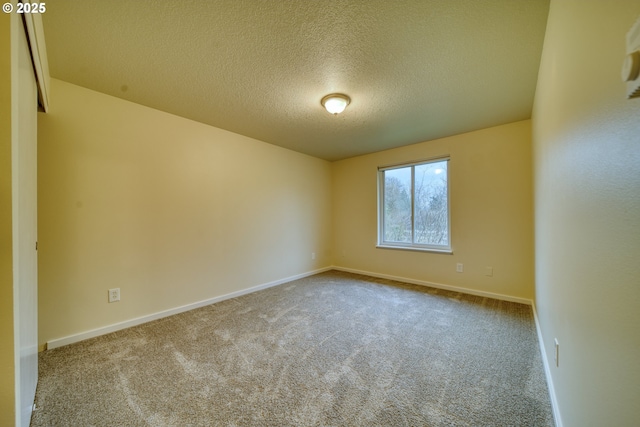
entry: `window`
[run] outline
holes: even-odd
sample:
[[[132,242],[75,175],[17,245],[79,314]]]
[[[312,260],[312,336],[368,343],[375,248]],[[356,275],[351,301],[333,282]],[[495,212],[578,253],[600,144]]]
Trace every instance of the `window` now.
[[[427,161],[379,168],[379,227],[378,246],[385,247],[451,252],[450,235],[448,168],[448,158],[440,158]]]

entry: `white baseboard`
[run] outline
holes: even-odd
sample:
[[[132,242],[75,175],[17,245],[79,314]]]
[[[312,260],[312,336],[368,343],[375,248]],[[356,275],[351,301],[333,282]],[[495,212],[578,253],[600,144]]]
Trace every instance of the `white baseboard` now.
[[[519,303],[528,305],[532,305],[532,300],[528,299],[501,294],[476,290],[472,289],[436,283],[420,280],[403,277],[365,271],[337,266],[333,266],[332,269],[347,272],[402,282],[441,289],[473,295],[491,298],[501,300]]]
[[[536,329],[547,383],[556,427],[563,427],[558,404],[551,376],[550,366],[547,359],[545,347],[534,301],[533,300],[494,293],[481,291],[419,280],[396,276],[359,270],[337,266],[333,266],[332,269],[342,271],[374,277],[392,280],[442,289],[463,293],[530,305],[532,306]]]
[[[214,303],[244,295],[306,277],[331,270],[332,266],[323,268],[258,285],[245,289],[178,307],[154,313],[125,321],[109,325],[72,335],[48,341],[46,348],[48,350],[74,343],[138,325],[173,315],[209,305]]]
[[[532,306],[538,338],[543,364],[553,412],[556,427],[563,427],[563,425],[557,400],[551,374],[550,366],[548,360],[541,329],[538,318],[535,303],[532,302]]]
[[[56,348],[138,325],[212,304],[225,300],[237,297],[313,275],[332,270],[340,271],[420,285],[491,298],[530,305],[532,306],[541,354],[549,392],[556,427],[563,427],[558,406],[540,326],[535,305],[532,300],[500,294],[441,284],[414,279],[335,266],[330,266],[251,287],[220,296],[170,309],[95,329],[53,340],[47,342],[46,350]]]

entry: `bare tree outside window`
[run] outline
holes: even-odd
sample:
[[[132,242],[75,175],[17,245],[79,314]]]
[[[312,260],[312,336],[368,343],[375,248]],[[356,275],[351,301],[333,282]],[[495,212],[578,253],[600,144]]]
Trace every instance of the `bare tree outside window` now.
[[[411,190],[411,168],[403,168],[386,171],[385,176],[385,190],[384,213],[385,221],[384,232],[384,240],[394,242],[405,242],[410,243],[412,238],[412,222],[411,217],[412,213]]]
[[[381,226],[379,242],[383,245],[406,247],[445,249],[450,248],[448,194],[448,158],[434,161],[383,169],[380,170],[381,190],[380,198],[381,202]]]

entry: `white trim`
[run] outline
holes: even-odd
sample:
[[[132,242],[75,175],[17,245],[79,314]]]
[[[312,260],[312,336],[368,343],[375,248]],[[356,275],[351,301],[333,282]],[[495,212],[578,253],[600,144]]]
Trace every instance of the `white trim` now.
[[[26,13],[22,15],[25,23],[27,37],[30,47],[31,54],[38,90],[38,94],[39,102],[45,112],[49,112],[50,84],[50,77],[45,39],[41,14]],[[45,2],[39,3],[32,0],[22,0],[23,3],[27,2],[44,6]]]
[[[220,296],[155,313],[126,321],[57,339],[52,340],[47,342],[46,350],[49,350],[138,325],[212,304],[225,300],[237,297],[306,277],[332,270],[336,270],[373,277],[381,278],[463,293],[530,305],[533,312],[543,364],[556,427],[563,427],[553,384],[535,304],[532,300],[500,294],[441,284],[402,277],[354,269],[338,266],[330,266],[270,282]]]
[[[377,244],[376,248],[380,249],[403,250],[434,253],[453,255],[453,249],[437,249],[428,247],[408,246],[399,246],[392,245],[388,244]]]
[[[426,163],[431,163],[441,161],[449,161],[451,156],[448,154],[445,155],[432,157],[415,161],[411,161],[399,163],[389,164],[391,165],[378,166],[378,170],[380,171],[399,168],[412,166],[419,165]]]
[[[560,415],[560,408],[551,376],[551,372],[547,358],[547,353],[544,346],[544,342],[536,308],[534,301],[526,298],[513,297],[509,295],[498,294],[491,292],[478,291],[473,289],[464,288],[419,280],[387,274],[375,273],[368,271],[357,270],[352,268],[341,267],[334,265],[333,270],[345,271],[349,273],[360,274],[366,276],[377,277],[384,279],[395,280],[399,282],[410,283],[416,285],[429,286],[433,288],[444,289],[461,293],[480,296],[529,305],[531,306],[538,336],[538,343],[540,347],[540,354],[547,382],[547,387],[549,391],[549,397],[556,427],[562,427],[562,418]]]
[[[518,303],[528,305],[532,305],[532,300],[528,299],[501,294],[448,285],[397,276],[396,276],[359,270],[337,266],[333,266],[333,269],[346,272],[380,278],[398,281],[413,284],[458,292],[462,293]]]
[[[377,210],[378,214],[377,227],[378,225],[377,247],[393,249],[401,249],[414,250],[426,252],[439,252],[452,253],[451,222],[451,199],[449,163],[452,159],[448,155],[431,159],[382,167],[378,167],[378,182],[377,187],[378,197]],[[418,244],[415,241],[415,167],[439,162],[446,162],[446,169],[447,227],[447,245]],[[411,242],[393,242],[385,241],[385,210],[384,208],[386,195],[385,192],[385,175],[387,171],[411,167]]]
[[[500,294],[441,284],[403,277],[365,271],[337,266],[333,266],[332,269],[351,273],[403,282],[453,291],[473,295],[487,297],[507,301],[530,305],[532,308],[542,360],[546,378],[553,414],[556,427],[563,427],[559,406],[557,400],[545,349],[541,330],[534,301],[529,299]]]
[[[542,332],[537,314],[535,303],[532,300],[532,306],[541,354],[551,403],[555,424],[556,427],[563,427],[560,411],[556,396],[551,374],[550,366],[548,360],[543,338]]]
[[[154,313],[125,321],[68,336],[52,340],[47,342],[46,350],[49,350],[106,334],[138,325],[212,304],[225,300],[237,297],[306,277],[331,270],[332,266],[323,268],[258,285],[245,289],[178,307]]]

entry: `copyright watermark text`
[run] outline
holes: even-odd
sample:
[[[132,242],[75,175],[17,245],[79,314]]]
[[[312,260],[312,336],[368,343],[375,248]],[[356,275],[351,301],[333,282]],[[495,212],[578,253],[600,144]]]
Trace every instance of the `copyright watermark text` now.
[[[7,2],[2,5],[2,11],[7,14],[15,11],[16,13],[21,14],[41,14],[46,12],[46,3],[30,3],[28,2],[24,3],[18,2],[15,6],[11,3]]]

